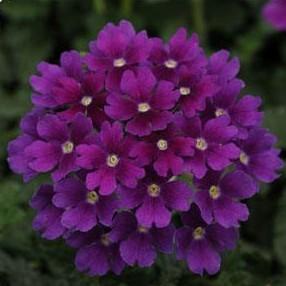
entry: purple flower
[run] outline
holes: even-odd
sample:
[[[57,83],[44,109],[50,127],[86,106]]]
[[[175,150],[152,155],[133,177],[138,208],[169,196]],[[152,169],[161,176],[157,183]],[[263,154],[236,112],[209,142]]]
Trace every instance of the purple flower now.
[[[172,114],[170,110],[174,107],[179,97],[179,92],[174,90],[174,86],[171,82],[163,81],[157,82],[150,69],[146,68],[141,68],[135,73],[129,70],[124,73],[121,82],[121,93],[115,92],[108,95],[107,100],[108,105],[105,108],[106,113],[112,118],[116,120],[128,121],[126,125],[126,129],[129,133],[140,136],[150,135],[152,131],[162,130],[166,128],[173,118]]]
[[[131,151],[131,156],[135,157],[138,163],[143,166],[150,165],[150,163],[153,163],[153,167],[160,176],[167,176],[169,172],[174,175],[180,175],[184,170],[184,158],[192,156],[194,153],[193,149],[194,143],[194,139],[182,136],[175,128],[177,127],[173,125],[162,131],[153,134],[148,137],[143,141],[137,143]]]
[[[240,145],[241,151],[238,166],[247,173],[251,175],[258,180],[264,182],[268,183],[273,181],[280,176],[276,172],[283,167],[283,161],[279,158],[280,150],[273,148],[277,140],[275,136],[264,129],[260,128],[250,130],[248,138],[244,141],[241,141]]]
[[[233,228],[225,228],[217,224],[207,225],[202,219],[200,215],[199,210],[195,205],[192,205],[190,212],[182,214],[182,220],[185,225],[176,231],[176,253],[178,259],[187,261],[189,269],[193,272],[202,275],[205,271],[209,274],[214,274],[218,272],[220,268],[221,260],[220,253],[225,250],[230,250],[234,248],[238,237],[237,229]]]
[[[223,85],[227,83],[236,77],[238,73],[240,68],[240,64],[238,58],[233,58],[229,60],[229,56],[230,56],[229,52],[225,50],[222,50],[215,53],[211,56],[209,60],[208,71],[209,74],[217,76],[217,84]]]
[[[209,166],[212,170],[219,171],[230,165],[234,159],[238,158],[239,154],[239,148],[233,143],[231,141],[237,134],[237,129],[233,126],[228,124],[230,123],[228,117],[223,116],[207,121],[202,127],[202,122],[198,116],[188,120],[179,114],[176,118],[177,123],[183,131],[185,135],[195,139],[195,153],[193,157],[186,160],[187,168],[198,178],[202,178],[206,173]]]
[[[29,181],[37,176],[37,172],[36,172],[29,167],[29,157],[24,153],[25,148],[29,146],[35,140],[39,137],[36,128],[37,124],[39,120],[43,115],[43,111],[40,109],[34,109],[33,111],[25,115],[21,121],[20,128],[23,133],[15,139],[10,142],[8,146],[8,162],[10,167],[14,172],[23,176],[24,183]]]
[[[187,211],[189,208],[192,195],[192,191],[186,183],[179,181],[170,181],[169,179],[152,175],[152,173],[147,174],[148,176],[139,182],[137,188],[132,189],[121,187],[119,191],[121,203],[121,207],[128,209],[132,209],[136,208],[136,217],[139,224],[146,227],[150,227],[154,224],[157,228],[165,227],[170,224],[171,218],[172,210],[183,211]]]
[[[75,147],[80,144],[86,142],[90,137],[93,129],[91,120],[79,113],[75,116],[71,122],[63,121],[56,115],[46,115],[37,123],[37,131],[39,138],[25,148],[24,154],[29,158],[29,168],[38,173],[50,172],[51,170],[53,180],[57,181],[63,178],[71,172],[77,170]]]
[[[30,79],[30,83],[32,87],[34,92],[32,96],[32,101],[36,106],[47,107],[51,108],[56,107],[60,105],[74,94],[75,90],[80,88],[79,82],[81,81],[83,75],[82,66],[82,61],[81,57],[79,53],[75,51],[71,51],[62,53],[60,66],[58,65],[50,64],[46,62],[42,62],[38,65],[37,69],[40,75],[33,75]],[[64,98],[58,96],[54,94],[55,89],[62,86],[66,86],[66,92],[62,95]],[[70,91],[72,95],[68,95]]]
[[[215,117],[219,117],[223,115],[229,117],[233,125],[236,126],[239,132],[238,137],[242,138],[246,138],[248,135],[248,129],[252,127],[259,126],[262,122],[263,117],[263,113],[258,111],[261,104],[261,98],[248,95],[238,98],[239,93],[244,86],[243,82],[237,79],[233,79],[227,84],[210,100],[210,104],[205,112],[208,113],[208,117],[212,118]]]
[[[107,24],[98,34],[98,38],[90,43],[90,51],[92,52],[87,55],[85,60],[88,66],[92,70],[98,70],[107,72],[106,83],[107,89],[112,90],[119,88],[121,77],[124,71],[128,69],[134,69],[139,65],[143,65],[147,63],[147,59],[151,48],[149,40],[145,31],[143,31],[137,34],[136,33],[131,23],[123,20],[117,26],[111,23]]]
[[[56,207],[64,209],[61,222],[67,228],[76,231],[78,230],[84,232],[88,231],[98,224],[99,222],[107,226],[111,224],[113,215],[117,206],[117,199],[113,196],[100,196],[95,190],[91,191],[87,190],[84,184],[80,180],[73,178],[68,178],[58,182],[55,186],[55,191],[56,193],[53,198],[53,203]]]
[[[23,176],[24,183],[25,182],[27,182],[31,180],[35,177],[37,176],[37,172],[36,172],[30,168],[28,164],[29,162],[29,157],[24,153],[24,149],[31,144],[34,140],[33,138],[28,135],[24,134],[19,136],[15,139],[10,142],[9,141],[8,150],[8,155],[9,153],[8,161],[10,169],[14,172]]]
[[[58,103],[66,106],[65,110],[59,113],[64,119],[69,120],[74,117],[75,114],[80,112],[85,114],[92,119],[93,123],[95,127],[99,128],[102,123],[108,119],[106,115],[103,110],[105,104],[106,96],[104,89],[104,85],[105,75],[99,72],[95,73],[90,72],[90,73],[84,75],[80,83],[74,80],[68,78],[60,79],[58,83],[58,86],[53,89],[53,94],[56,98]]]
[[[206,58],[199,46],[198,36],[194,33],[189,39],[185,28],[180,28],[171,38],[168,44],[165,45],[160,38],[155,38],[151,39],[152,43],[152,47],[150,55],[150,59],[154,65],[154,72],[158,78],[176,82],[178,78],[178,70],[181,66],[185,65],[194,68],[201,68],[206,66],[207,62]]]
[[[255,181],[248,175],[241,171],[234,171],[223,176],[220,172],[209,171],[205,177],[201,180],[196,180],[195,185],[198,191],[194,193],[194,201],[200,209],[202,218],[209,224],[214,221],[226,228],[234,226],[239,227],[239,221],[247,221],[249,213],[247,206],[238,200],[249,198],[258,192],[258,187]]]
[[[115,191],[116,187],[118,186],[118,182],[125,186],[133,188],[136,187],[138,179],[143,178],[145,173],[143,169],[136,166],[134,160],[129,157],[130,151],[136,142],[130,136],[124,136],[121,124],[117,123],[112,124],[106,122],[101,125],[101,130],[98,136],[96,144],[83,144],[77,147],[77,152],[78,156],[77,163],[79,167],[92,171],[87,174],[86,181],[86,185],[89,190],[93,190],[99,186],[99,193],[103,195],[108,195]]]
[[[38,65],[38,74],[31,77],[33,111],[22,118],[20,135],[8,145],[8,162],[12,170],[23,176],[25,182],[42,173],[50,174],[54,185],[42,185],[31,201],[31,206],[38,211],[32,226],[48,239],[63,238],[69,246],[77,250],[75,262],[77,269],[92,276],[105,274],[109,271],[119,275],[127,265],[152,266],[159,252],[171,254],[176,237],[177,258],[186,260],[191,271],[202,275],[205,271],[211,275],[219,271],[221,261],[220,254],[225,250],[234,248],[240,223],[247,220],[249,213],[244,201],[258,192],[259,181],[270,182],[278,177],[278,171],[284,165],[279,157],[280,150],[275,148],[276,137],[260,127],[263,115],[260,111],[261,99],[250,95],[239,96],[245,83],[237,77],[240,66],[238,58],[231,58],[228,51],[222,50],[207,58],[199,43],[197,35],[188,36],[186,29],[179,29],[166,45],[160,38],[149,39],[145,31],[136,33],[131,23],[122,20],[118,25],[108,23],[90,45],[90,51],[84,58],[76,51],[62,53],[59,65],[42,62]],[[182,224],[178,221],[179,215],[182,219]]]
[[[130,213],[124,212],[118,214],[114,219],[112,230],[109,235],[110,239],[113,241],[120,241],[120,254],[122,258],[127,264],[132,266],[136,264],[141,267],[147,267],[153,264],[157,255],[157,250],[166,253],[171,253],[173,249],[174,226],[170,225],[163,228],[148,228],[138,225],[135,217]]]
[[[66,229],[61,223],[61,218],[63,211],[59,208],[55,207],[52,203],[52,198],[54,194],[53,187],[50,185],[42,185],[35,194],[31,200],[30,205],[32,208],[37,210],[37,214],[33,222],[33,228],[41,233],[42,237],[46,239],[52,240],[56,239],[60,237],[65,233]]]
[[[92,276],[105,275],[109,270],[113,272],[118,275],[121,273],[125,266],[125,264],[120,255],[119,251],[119,247],[118,243],[115,243],[110,240],[107,230],[100,226],[96,226],[96,228],[89,232],[85,233],[74,233],[67,239],[74,245],[76,245],[76,247],[80,247],[76,254],[75,263],[78,270],[82,272],[87,272],[88,276]]]
[[[38,106],[64,110],[58,113],[63,119],[71,120],[77,112],[86,113],[87,116],[91,117],[96,127],[99,127],[103,121],[107,120],[107,117],[103,110],[106,95],[104,91],[105,75],[103,72],[85,72],[82,68],[82,61],[78,52],[72,51],[70,52],[66,52],[61,55],[61,66],[52,65],[44,62],[38,66],[39,76],[32,75],[30,82],[35,92],[32,97],[33,103]]]
[[[270,0],[264,7],[262,13],[262,14],[266,21],[270,24],[276,29],[281,31],[285,31],[286,29],[286,1],[284,0]]]
[[[205,110],[206,99],[211,97],[218,92],[218,86],[215,82],[216,78],[215,76],[207,75],[206,72],[201,71],[198,69],[190,68],[186,66],[183,66],[179,69],[178,74],[179,79],[177,85],[179,89],[181,96],[179,102],[180,107],[182,111],[186,117],[191,117],[195,116],[196,112]]]

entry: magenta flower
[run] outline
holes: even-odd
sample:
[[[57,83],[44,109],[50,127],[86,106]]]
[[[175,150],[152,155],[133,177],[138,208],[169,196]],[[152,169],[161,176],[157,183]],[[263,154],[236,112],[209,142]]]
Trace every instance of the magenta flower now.
[[[277,139],[274,135],[261,128],[250,130],[248,138],[244,141],[241,141],[240,147],[241,151],[238,164],[240,168],[258,180],[264,182],[268,183],[273,181],[280,176],[276,172],[283,167],[283,161],[279,157],[280,151],[274,147]]]
[[[249,128],[261,125],[263,117],[263,113],[258,110],[261,104],[261,98],[248,95],[238,98],[240,91],[244,87],[244,83],[240,80],[234,79],[224,86],[221,91],[216,94],[211,100],[206,110],[207,116],[210,118],[224,116],[228,116],[231,122],[238,130],[238,138],[246,138],[248,135],[248,130]]]
[[[95,127],[99,128],[104,121],[108,119],[106,115],[103,110],[105,104],[106,96],[104,89],[104,82],[105,78],[104,73],[89,73],[84,75],[80,83],[75,81],[73,82],[69,79],[65,79],[59,80],[60,86],[54,88],[53,93],[54,95],[62,105],[68,106],[68,108],[63,111],[59,113],[61,117],[67,120],[71,120],[76,113],[80,112],[84,113],[91,118]]]
[[[120,241],[120,254],[122,258],[128,265],[132,266],[137,263],[140,267],[146,267],[150,266],[154,263],[156,256],[156,250],[165,253],[171,253],[173,249],[174,226],[170,225],[163,228],[148,228],[138,225],[135,218],[131,213],[124,212],[117,215],[114,220],[114,224],[109,236],[112,241]]]
[[[264,7],[262,13],[264,19],[276,29],[281,31],[285,31],[286,29],[286,1],[284,0],[269,0],[267,4]]]
[[[192,117],[196,115],[196,112],[205,110],[206,104],[206,99],[214,96],[218,91],[220,86],[216,85],[216,77],[206,74],[206,70],[202,71],[199,69],[193,69],[186,66],[182,66],[178,72],[179,81],[178,79],[178,86],[180,93],[180,97],[179,104],[182,111],[186,117]]]
[[[53,240],[60,237],[65,233],[66,229],[61,223],[61,218],[63,211],[59,208],[55,207],[52,203],[52,199],[54,192],[52,185],[42,185],[35,194],[31,200],[30,205],[33,209],[37,210],[37,214],[33,222],[33,228],[41,233],[41,236],[46,239]]]
[[[64,238],[67,245],[76,249],[75,267],[91,276],[102,276],[110,271],[119,275],[127,265],[143,267],[152,266],[159,252],[167,254],[175,253],[178,259],[186,261],[191,271],[201,275],[205,272],[212,274],[219,272],[222,252],[235,248],[240,223],[248,219],[249,211],[244,201],[259,192],[259,182],[271,182],[278,177],[283,164],[279,156],[280,150],[276,149],[276,137],[262,127],[261,98],[250,95],[243,95],[244,82],[237,77],[240,65],[238,58],[231,58],[228,51],[222,50],[213,54],[208,58],[200,46],[197,35],[188,36],[185,28],[180,28],[166,44],[159,38],[149,39],[145,31],[136,33],[131,23],[122,20],[118,25],[109,23],[100,31],[98,36],[90,45],[90,51],[84,58],[76,51],[62,53],[59,65],[42,62],[38,65],[38,74],[31,77],[33,110],[21,120],[21,134],[8,144],[8,162],[12,170],[22,176],[25,182],[43,173],[51,175],[53,184],[42,185],[31,200],[31,207],[38,211],[32,226],[46,239]]]
[[[96,127],[99,127],[103,121],[107,120],[107,117],[103,110],[106,95],[104,91],[105,77],[104,72],[92,72],[86,73],[82,68],[82,60],[78,52],[73,51],[63,53],[61,57],[61,66],[53,65],[43,62],[38,66],[39,76],[33,75],[29,81],[35,92],[32,97],[33,103],[37,106],[53,108],[54,109],[59,108],[64,111],[57,113],[63,118],[70,121],[76,113],[81,112],[92,118],[93,122]]]
[[[88,233],[74,233],[67,239],[74,245],[80,249],[77,252],[75,260],[75,264],[77,268],[80,272],[85,272],[92,276],[105,275],[109,270],[113,272],[118,275],[121,273],[125,266],[125,264],[120,255],[119,251],[119,247],[118,243],[115,243],[110,240],[108,234],[104,228],[96,226],[96,228]]]
[[[209,60],[208,73],[217,77],[217,83],[223,86],[226,82],[227,83],[236,77],[238,73],[240,68],[240,64],[238,58],[234,58],[230,59],[229,60],[230,54],[227,50],[222,50],[215,53],[211,56]]]
[[[177,123],[181,128],[185,135],[189,136],[195,140],[195,153],[193,157],[187,160],[187,169],[193,172],[193,173],[197,178],[201,178],[206,174],[208,167],[215,171],[219,171],[230,165],[234,159],[237,159],[239,155],[239,149],[235,144],[230,141],[237,135],[237,129],[233,126],[228,124],[230,123],[228,118],[224,116],[207,121],[203,126],[198,116],[191,119],[186,119],[179,114],[176,118]]]
[[[32,87],[34,92],[32,96],[32,101],[36,106],[47,107],[56,107],[63,104],[63,101],[67,101],[67,99],[73,97],[69,93],[70,91],[72,95],[76,91],[74,90],[79,88],[79,83],[83,77],[82,64],[82,60],[79,53],[75,51],[71,51],[69,52],[65,52],[61,55],[60,66],[58,65],[50,64],[46,62],[42,62],[38,65],[37,69],[40,75],[35,75],[31,76],[30,81]],[[54,92],[58,88],[66,86],[66,92],[61,94],[58,97]]]
[[[53,197],[53,203],[56,207],[64,209],[61,222],[63,226],[74,231],[80,231],[84,232],[88,231],[98,224],[99,222],[107,226],[111,224],[113,215],[117,207],[117,199],[113,196],[100,196],[95,190],[91,191],[87,190],[85,186],[81,181],[74,178],[67,178],[56,184],[55,189],[56,194]]]
[[[163,81],[157,81],[149,68],[140,68],[136,74],[129,70],[124,73],[121,82],[121,93],[115,92],[111,93],[107,98],[107,103],[109,104],[105,109],[106,113],[115,120],[128,121],[126,125],[126,129],[129,133],[140,136],[150,135],[152,131],[162,130],[166,128],[173,118],[171,110],[175,105],[179,95],[178,91],[174,91],[174,86],[171,82]]]
[[[147,63],[147,59],[151,48],[149,40],[145,31],[143,31],[137,34],[136,33],[131,23],[127,21],[121,21],[118,26],[110,23],[103,28],[99,34],[97,40],[90,42],[90,52],[86,57],[85,61],[91,70],[98,70],[107,72],[106,83],[107,89],[111,90],[118,89],[123,72],[128,69],[135,69],[137,65],[143,65]]]
[[[258,190],[256,182],[248,175],[241,171],[236,171],[229,173],[222,177],[220,172],[209,171],[203,179],[195,181],[195,185],[198,191],[194,193],[194,200],[200,210],[202,218],[209,224],[214,221],[226,228],[234,226],[235,227],[239,227],[239,221],[247,221],[249,213],[247,206],[243,203],[239,202],[239,200],[252,197]]]
[[[190,212],[182,214],[182,221],[186,225],[176,231],[176,235],[177,259],[186,260],[189,268],[192,272],[202,275],[205,271],[209,274],[214,274],[218,272],[220,268],[221,260],[220,253],[226,249],[230,250],[234,248],[238,237],[237,229],[233,228],[225,228],[217,224],[207,225],[200,216],[200,211],[196,206],[192,206]]]
[[[77,147],[76,151],[79,156],[77,160],[78,166],[90,171],[87,175],[86,180],[86,185],[89,190],[93,190],[99,186],[99,193],[103,195],[108,195],[114,192],[119,182],[125,186],[131,188],[136,187],[138,179],[143,178],[145,173],[143,169],[136,166],[134,160],[129,156],[133,145],[137,143],[130,137],[123,134],[122,126],[118,123],[110,124],[106,122],[102,125],[96,144],[83,144]]]
[[[131,151],[131,156],[135,157],[138,163],[143,166],[149,165],[152,163],[155,170],[160,176],[167,176],[169,173],[174,175],[178,175],[184,171],[184,159],[191,157],[194,153],[193,147],[194,145],[194,140],[191,138],[182,136],[175,128],[175,126],[172,126],[161,132],[154,133],[147,138],[145,140],[134,145],[133,149]]]
[[[78,169],[76,162],[76,157],[75,148],[76,146],[89,140],[93,129],[91,120],[90,120],[81,114],[77,114],[70,123],[63,121],[57,116],[48,114],[39,121],[37,125],[37,130],[39,138],[26,147],[24,153],[29,158],[29,162],[28,166],[34,171],[39,173],[43,173],[52,171],[52,176],[53,180],[58,181],[65,177],[69,173]]]
[[[33,111],[25,115],[21,121],[20,127],[22,132],[22,134],[15,139],[10,142],[8,146],[8,152],[9,156],[7,160],[11,169],[16,173],[22,175],[25,183],[29,181],[37,176],[37,172],[33,170],[29,167],[29,156],[26,155],[24,151],[33,141],[39,138],[36,127],[37,127],[38,122],[43,115],[43,110],[39,109],[34,109]]]
[[[150,60],[154,65],[154,72],[158,78],[176,82],[178,78],[178,70],[181,66],[185,65],[194,68],[200,68],[206,66],[207,62],[206,58],[199,46],[198,36],[194,34],[189,39],[185,28],[181,28],[172,36],[168,44],[164,44],[161,38],[152,38],[152,47],[150,55]]]
[[[145,227],[150,227],[154,224],[157,228],[165,227],[170,224],[172,211],[187,211],[190,206],[190,202],[192,195],[192,191],[186,183],[179,181],[171,181],[168,179],[162,177],[149,175],[149,176],[139,182],[137,187],[135,189],[131,189],[122,187],[119,191],[121,202],[121,206],[125,209],[132,209],[136,208],[136,217],[139,224]]]

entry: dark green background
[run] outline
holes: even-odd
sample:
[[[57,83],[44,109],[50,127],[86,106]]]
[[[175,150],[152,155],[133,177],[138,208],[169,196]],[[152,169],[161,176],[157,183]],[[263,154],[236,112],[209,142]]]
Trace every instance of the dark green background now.
[[[73,253],[59,241],[50,242],[42,239],[32,231],[31,224],[33,213],[28,207],[28,201],[39,180],[25,186],[20,178],[10,173],[6,161],[6,146],[8,141],[17,136],[19,119],[30,107],[30,92],[27,79],[35,70],[36,63],[43,59],[56,63],[62,51],[72,49],[86,51],[88,42],[96,37],[98,30],[108,21],[118,21],[123,18],[132,20],[137,29],[147,29],[151,36],[159,35],[166,39],[181,25],[199,33],[204,47],[208,54],[222,48],[229,49],[232,54],[240,57],[242,67],[240,76],[247,82],[246,93],[262,96],[264,100],[265,124],[279,136],[279,145],[283,150],[282,155],[285,159],[286,139],[286,33],[279,33],[264,23],[260,15],[261,8],[265,1],[261,0],[177,0],[170,1],[158,0],[123,0],[119,1],[101,0],[1,0],[0,7],[0,157],[0,286],[87,286],[91,285],[142,286],[207,285],[222,286],[269,286],[286,285],[286,194],[286,178],[284,169],[282,177],[270,186],[263,186],[261,193],[248,202],[251,212],[250,220],[242,225],[240,242],[238,247],[234,252],[225,254],[221,271],[217,276],[200,278],[191,274],[183,263],[175,261],[173,257],[159,257],[158,262],[150,269],[129,268],[119,277],[111,275],[101,278],[89,278],[73,270]]]

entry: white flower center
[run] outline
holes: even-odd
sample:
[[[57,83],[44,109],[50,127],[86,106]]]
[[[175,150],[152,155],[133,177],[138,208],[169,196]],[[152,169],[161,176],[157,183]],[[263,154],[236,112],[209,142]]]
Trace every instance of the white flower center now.
[[[168,149],[168,142],[166,140],[162,139],[160,139],[159,141],[158,139],[157,145],[158,149],[162,151],[164,151]]]
[[[91,96],[84,96],[83,98],[82,96],[81,103],[82,105],[86,107],[90,105],[91,104],[93,99],[92,98]]]
[[[165,61],[164,64],[167,68],[172,69],[176,68],[178,64],[177,61],[176,61],[172,59],[169,59]]]
[[[249,161],[249,157],[245,152],[241,152],[240,155],[240,157],[239,158],[241,163],[245,165],[248,165]]]
[[[226,114],[226,111],[225,110],[221,108],[217,108],[215,112],[215,116],[218,117]]]
[[[117,58],[119,59],[114,59],[113,64],[113,66],[119,68],[124,66],[125,64],[126,66],[126,62],[124,58]]]
[[[143,226],[138,226],[137,230],[138,230],[139,233],[148,233],[149,229]]]
[[[218,187],[214,185],[212,185],[209,190],[209,194],[211,198],[215,200],[216,199],[220,197],[220,191],[219,187]]]
[[[199,226],[200,227],[195,228],[193,232],[193,237],[195,240],[199,240],[203,238],[205,234],[205,232],[204,228],[203,228]]]
[[[144,102],[145,103],[139,103],[138,106],[138,110],[139,112],[144,113],[150,110],[150,106],[149,104]]]
[[[87,193],[86,201],[90,204],[94,204],[99,200],[99,196],[98,195],[95,191],[91,191]]]
[[[149,196],[154,197],[158,197],[160,194],[160,187],[156,184],[153,184],[149,185],[147,189],[148,191]]]
[[[120,159],[119,159],[117,155],[113,154],[111,154],[107,156],[106,163],[109,167],[116,167],[118,164]]]
[[[199,150],[203,151],[207,149],[208,147],[208,145],[204,138],[197,138],[196,141],[196,148]]]
[[[103,234],[101,237],[101,243],[105,246],[109,246],[111,242],[108,236],[108,234]]]
[[[66,142],[62,144],[62,152],[65,154],[69,154],[73,152],[74,146],[73,142],[69,141],[66,141]]]
[[[180,89],[179,90],[181,95],[189,95],[191,93],[191,89],[188,87],[180,87]]]

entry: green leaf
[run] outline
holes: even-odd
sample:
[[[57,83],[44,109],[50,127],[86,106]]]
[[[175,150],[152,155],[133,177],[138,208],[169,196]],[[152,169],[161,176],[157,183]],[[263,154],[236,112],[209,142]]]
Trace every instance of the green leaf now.
[[[285,222],[286,216],[286,193],[284,189],[284,192],[279,202],[276,216],[274,230],[274,247],[275,253],[280,262],[286,267],[286,226]]]
[[[265,110],[265,127],[269,128],[269,130],[277,136],[278,136],[278,146],[282,147],[286,147],[286,130],[285,126],[286,118],[286,108],[283,106],[279,107],[273,108]]]
[[[4,229],[6,226],[17,223],[18,222],[24,217],[24,213],[19,206],[20,198],[19,196],[20,186],[17,182],[9,181],[8,181],[1,183],[0,209],[0,231]]]

